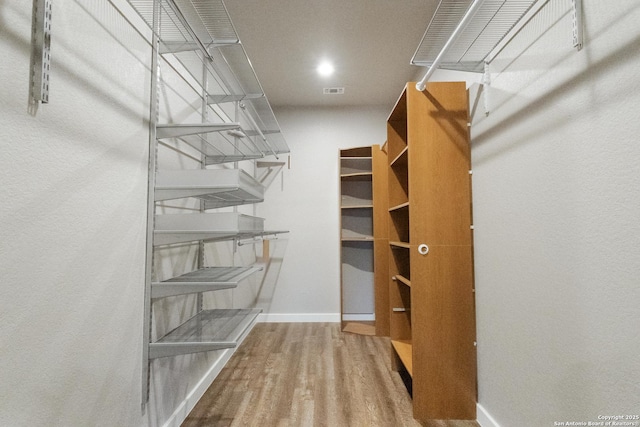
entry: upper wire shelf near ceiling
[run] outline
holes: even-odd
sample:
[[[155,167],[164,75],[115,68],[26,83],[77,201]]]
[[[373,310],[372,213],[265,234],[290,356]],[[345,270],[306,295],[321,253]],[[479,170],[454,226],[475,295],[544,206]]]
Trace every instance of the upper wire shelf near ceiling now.
[[[265,154],[282,154],[290,151],[282,134],[278,123],[251,64],[237,34],[222,0],[127,0],[149,26],[153,28],[154,1],[159,3],[159,14],[158,37],[160,41],[160,54],[172,54],[193,79],[208,91],[208,104],[218,104],[232,102],[241,102],[244,114],[251,117],[250,121],[254,131],[256,143]],[[202,63],[206,64],[208,77],[206,85],[203,79]],[[252,132],[247,129],[243,129],[249,137]]]
[[[484,69],[484,63],[489,55],[533,6],[539,0],[485,0],[467,25],[446,52],[438,65],[439,68],[482,73]],[[421,66],[431,66],[461,21],[474,0],[441,0],[431,21],[412,59],[410,64]]]

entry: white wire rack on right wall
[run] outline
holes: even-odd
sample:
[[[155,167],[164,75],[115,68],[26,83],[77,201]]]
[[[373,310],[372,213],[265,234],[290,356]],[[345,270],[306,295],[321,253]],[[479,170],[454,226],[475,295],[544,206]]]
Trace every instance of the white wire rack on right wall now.
[[[429,67],[425,75],[417,85],[418,90],[422,90],[434,71],[439,68],[480,73],[484,72],[485,66],[508,42],[549,0],[441,0],[431,21],[411,61],[412,65]],[[572,0],[573,10],[573,45],[579,50],[582,46],[582,0]]]

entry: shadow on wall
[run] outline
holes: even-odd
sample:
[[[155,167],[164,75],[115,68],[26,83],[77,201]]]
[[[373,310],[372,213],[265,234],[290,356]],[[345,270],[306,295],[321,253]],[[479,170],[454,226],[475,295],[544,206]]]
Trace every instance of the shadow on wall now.
[[[589,60],[583,69],[548,91],[535,97],[531,102],[521,104],[509,115],[501,118],[495,125],[476,134],[471,142],[475,146],[479,146],[491,141],[498,135],[505,131],[503,124],[507,123],[512,127],[547,109],[573,92],[584,87],[589,87],[596,77],[603,75],[624,64],[636,61],[640,53],[637,47],[640,43],[640,35],[620,45],[605,56],[594,62]],[[525,134],[517,134],[506,150],[512,149],[524,142],[535,140],[537,136],[546,133],[549,128],[560,128],[571,119],[569,113],[555,115],[552,124],[547,120],[540,123],[540,127]],[[501,101],[495,105],[490,105],[490,114],[519,97],[517,92],[507,94],[489,86],[480,89],[470,103],[474,112],[483,101],[478,98],[482,96],[489,96],[489,101],[496,98]],[[632,94],[626,85],[619,85],[616,91],[609,91],[606,96],[610,102],[617,102],[621,99]],[[576,110],[571,110],[571,116],[575,116],[587,111],[593,114],[594,110],[607,108],[607,103],[583,103],[584,111]],[[605,31],[613,31],[617,25],[610,25],[605,30],[590,37],[585,30],[585,43],[584,54],[589,56],[589,43],[604,35]],[[552,64],[544,64],[544,69],[552,69],[571,58],[559,52],[561,59]],[[496,74],[500,74],[513,71],[510,67],[517,57],[505,60],[507,65]],[[545,78],[546,74],[541,71],[540,76],[526,83],[532,85]],[[504,149],[476,161],[486,160],[504,153]],[[616,23],[634,13],[628,11],[615,19]],[[480,124],[485,120],[481,115],[474,125]],[[549,28],[538,34],[537,41]],[[556,20],[552,25],[557,25],[560,20]],[[524,50],[520,55],[524,55]]]
[[[54,4],[52,16],[51,31],[52,35],[51,48],[51,102],[55,101],[56,81],[60,78],[70,82],[89,97],[95,98],[96,103],[105,103],[105,100],[110,100],[114,110],[124,115],[136,117],[141,115],[140,107],[146,110],[146,104],[135,93],[131,93],[126,84],[127,76],[121,69],[118,75],[110,74],[105,67],[82,54],[82,40],[88,34],[77,34],[78,46],[65,43],[64,37],[56,37],[56,33],[63,34],[66,30],[61,27],[65,16],[56,15],[57,10]],[[151,48],[148,41],[148,51],[141,52],[132,49],[144,36],[135,30],[122,12],[113,5],[102,5],[103,2],[87,2],[105,10],[91,11],[83,4],[77,0],[75,2],[93,22],[104,30],[103,36],[114,42],[139,61],[140,67],[129,72],[144,72],[150,75],[149,65]],[[0,32],[2,39],[30,58],[31,71],[33,73],[32,32],[15,30],[15,28],[24,28],[26,23],[32,21],[32,17],[21,14],[22,23],[13,21],[10,26],[6,19],[6,0],[0,0]],[[33,104],[29,95],[27,101],[27,111],[34,116],[37,111],[37,104]],[[119,96],[114,96],[113,91],[106,91],[106,88],[119,88]],[[25,73],[24,84],[30,89],[30,77]],[[82,62],[85,67],[69,66],[70,63],[77,64]],[[123,94],[129,94],[125,103],[122,98]],[[72,61],[64,57],[75,54]],[[19,11],[17,10],[12,13],[20,17]],[[81,69],[86,69],[91,71],[82,73]],[[99,34],[94,34],[90,36],[98,38]],[[87,135],[87,140],[91,139],[92,135]],[[36,0],[32,2],[35,8]],[[25,6],[19,6],[22,10]]]
[[[286,250],[288,245],[288,239],[284,238],[277,238],[269,241],[270,254],[268,258],[264,259],[264,252],[257,260],[256,266],[262,265],[263,267],[257,287],[254,291],[255,296],[253,301],[252,306],[263,309],[266,314],[270,312],[271,305],[282,267]]]

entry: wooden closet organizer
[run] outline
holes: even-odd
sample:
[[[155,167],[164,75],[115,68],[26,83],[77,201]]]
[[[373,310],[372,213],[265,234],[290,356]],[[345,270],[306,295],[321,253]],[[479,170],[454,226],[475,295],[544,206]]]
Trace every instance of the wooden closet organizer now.
[[[407,372],[411,377],[414,417],[419,420],[436,419],[476,419],[476,371],[475,316],[471,214],[470,153],[468,124],[468,98],[464,82],[457,83],[429,83],[424,91],[418,91],[414,82],[407,84],[388,119],[389,201],[389,261],[391,320],[392,366],[397,370]]]
[[[377,145],[340,150],[340,207],[341,241],[340,249],[341,259],[341,318],[343,331],[369,335],[389,336],[389,331],[387,238],[387,155]]]

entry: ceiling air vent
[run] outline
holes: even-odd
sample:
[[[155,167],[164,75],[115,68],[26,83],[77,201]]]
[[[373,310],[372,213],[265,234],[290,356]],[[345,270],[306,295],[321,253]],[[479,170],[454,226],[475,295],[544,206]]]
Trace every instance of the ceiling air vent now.
[[[335,94],[339,95],[344,94],[344,87],[335,87],[331,88],[323,88],[323,94],[327,95]]]

